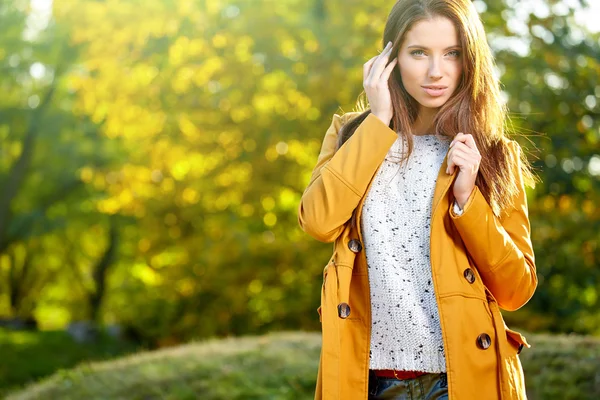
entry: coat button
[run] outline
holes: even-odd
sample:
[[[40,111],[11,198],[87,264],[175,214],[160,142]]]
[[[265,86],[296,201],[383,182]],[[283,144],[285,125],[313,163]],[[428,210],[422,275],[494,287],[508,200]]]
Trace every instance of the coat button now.
[[[346,303],[340,303],[338,306],[338,316],[343,319],[346,319],[350,314],[350,306]]]
[[[351,251],[355,253],[357,253],[361,251],[362,250],[362,246],[359,240],[355,239],[353,239],[348,242],[348,246]]]
[[[466,268],[468,269],[465,269],[463,274],[466,280],[470,283],[474,283],[475,279],[475,275],[471,268]]]
[[[477,337],[477,343],[478,347],[485,350],[486,349],[490,347],[491,343],[491,339],[489,335],[485,333],[481,334]]]

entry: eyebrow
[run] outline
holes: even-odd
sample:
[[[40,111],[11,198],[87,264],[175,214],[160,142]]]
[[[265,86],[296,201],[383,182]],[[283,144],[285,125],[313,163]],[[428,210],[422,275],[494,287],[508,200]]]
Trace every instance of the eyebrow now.
[[[411,45],[406,48],[418,48],[426,50],[430,50],[430,49],[424,46],[416,45]],[[462,46],[458,45],[452,45],[454,46],[450,46],[444,49],[444,51],[455,48],[459,48]]]

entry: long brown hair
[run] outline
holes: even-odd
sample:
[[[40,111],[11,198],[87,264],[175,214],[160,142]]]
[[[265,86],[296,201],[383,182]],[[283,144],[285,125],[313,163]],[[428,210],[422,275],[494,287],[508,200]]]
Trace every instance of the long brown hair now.
[[[525,154],[521,151],[518,158],[513,157],[509,148],[507,110],[500,98],[500,85],[493,75],[494,60],[486,38],[483,26],[478,14],[470,0],[397,0],[388,17],[384,31],[382,43],[392,42],[393,48],[391,54],[397,54],[407,33],[416,22],[439,16],[448,18],[454,25],[460,39],[463,70],[459,85],[451,97],[439,110],[434,120],[435,134],[453,137],[459,132],[472,134],[482,158],[480,164],[476,184],[497,216],[508,210],[514,197],[520,190],[519,177],[514,173],[517,163],[521,169],[520,173],[526,184],[533,187],[536,180]],[[388,81],[394,113],[389,127],[405,137],[408,147],[405,152],[405,158],[409,157],[413,149],[412,126],[417,117],[418,104],[403,86],[399,69],[395,67]],[[357,110],[363,112],[340,127],[338,148],[350,137],[371,111],[365,107],[364,101],[357,104]]]

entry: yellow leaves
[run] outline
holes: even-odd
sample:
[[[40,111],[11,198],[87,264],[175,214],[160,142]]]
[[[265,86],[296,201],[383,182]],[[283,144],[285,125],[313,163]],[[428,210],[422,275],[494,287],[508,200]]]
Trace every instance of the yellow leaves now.
[[[270,73],[264,75],[260,81],[259,85],[262,91],[266,92],[281,93],[282,90],[292,88],[296,85],[293,81],[285,72],[280,70],[277,70]]]
[[[195,292],[198,285],[197,286],[197,281],[196,279],[188,278],[182,278],[184,279],[179,279],[176,283],[176,289],[179,293],[180,295],[185,296],[190,296]]]
[[[8,271],[8,270],[11,266],[11,264],[9,256],[6,254],[0,254],[0,271],[4,271],[2,272]]]
[[[85,183],[90,183],[94,177],[94,173],[92,168],[88,167],[82,167],[79,172],[81,180]]]
[[[176,72],[171,85],[172,88],[176,94],[182,94],[188,91],[190,87],[194,74],[194,70],[190,67],[185,66],[181,68]]]
[[[113,215],[118,213],[121,207],[120,206],[119,201],[115,198],[109,198],[98,202],[98,210],[106,214],[108,214]]]
[[[150,240],[146,238],[143,238],[139,240],[138,244],[138,248],[141,253],[146,253],[150,248],[151,244]]]
[[[272,113],[274,109],[280,102],[280,96],[276,94],[262,93],[256,93],[252,100],[252,105],[255,111],[260,114],[268,114]]]
[[[585,199],[583,203],[582,209],[587,216],[591,216],[595,213],[597,209],[593,201],[588,199]]]
[[[216,17],[221,11],[221,10],[225,4],[226,3],[222,0],[211,0],[205,2],[205,7],[207,12],[209,16]]]
[[[279,196],[279,203],[280,209],[285,210],[295,210],[300,200],[300,195],[295,192],[287,188],[285,188],[280,191]]]
[[[142,63],[133,66],[128,81],[134,84],[136,88],[143,88],[147,91],[147,86],[152,82],[159,73],[159,70],[154,65]]]
[[[218,49],[220,48],[224,48],[228,43],[227,37],[223,34],[221,33],[217,33],[212,39],[212,43],[213,47]]]
[[[187,79],[189,85],[191,81],[198,87],[203,88],[211,79],[218,79],[214,76],[225,69],[224,61],[221,58],[214,56],[206,58],[199,66],[194,66],[194,68],[188,67],[183,68],[184,71],[177,74],[175,80]]]
[[[307,111],[306,116],[306,118],[309,120],[314,121],[318,120],[321,115],[321,113],[319,109],[314,107],[312,107]]]
[[[314,166],[315,161],[315,157],[319,150],[321,144],[318,140],[303,141],[292,139],[287,142],[288,146],[288,150],[286,154],[287,157],[297,162],[299,165],[310,168]]]
[[[257,279],[254,280],[249,283],[248,288],[248,292],[250,295],[254,295],[258,294],[262,291],[263,285],[261,281]]]
[[[156,286],[160,285],[164,281],[160,274],[156,272],[151,268],[144,263],[137,263],[132,266],[130,270],[132,276],[137,278],[145,284],[149,286]],[[160,264],[162,267],[162,263],[166,259],[160,255],[152,257],[152,264],[156,266],[154,263]]]
[[[272,197],[268,196],[265,196],[261,201],[261,203],[265,211],[269,211],[273,209],[275,206],[275,201]]]
[[[278,157],[278,153],[275,148],[274,146],[269,148],[268,148],[265,153],[265,157],[267,161],[272,162],[274,162]]]
[[[170,169],[171,174],[175,180],[180,181],[182,181],[186,176],[190,169],[190,164],[188,160],[186,159],[182,159],[173,165],[172,165]]]
[[[570,211],[573,202],[571,197],[567,195],[564,195],[560,196],[558,204],[559,208],[562,212],[565,212]]]
[[[180,0],[176,2],[175,1],[175,5],[177,10],[177,14],[182,17],[183,17],[190,14],[193,10],[194,5],[192,0]]]
[[[256,141],[252,139],[247,139],[243,141],[242,145],[245,151],[250,152],[254,151],[256,147]]]
[[[175,66],[179,66],[185,62],[204,53],[207,49],[205,43],[199,39],[191,39],[185,35],[177,38],[173,44],[169,49],[169,64]]]
[[[354,26],[357,28],[364,27],[368,25],[370,20],[370,16],[364,11],[360,11],[354,14]]]
[[[285,115],[287,119],[304,118],[311,114],[311,119],[321,114],[312,105],[312,100],[307,95],[296,89],[296,84],[291,77],[280,71],[275,72],[264,75],[259,84],[261,90],[257,91],[252,100],[252,105],[257,113],[262,114],[269,114],[276,113],[280,115]]]
[[[179,128],[184,135],[186,137],[190,140],[196,140],[200,135],[200,130],[196,126],[189,118],[189,116],[185,113],[180,113],[178,117],[178,124]]]
[[[316,40],[309,40],[304,43],[304,48],[306,52],[312,53],[316,52],[319,48],[319,42]]]
[[[197,191],[193,189],[188,187],[183,190],[182,194],[182,198],[185,203],[189,205],[194,204],[196,204],[199,200],[199,195]]]
[[[246,184],[250,180],[252,173],[253,168],[251,164],[247,162],[236,164],[231,165],[222,173],[217,176],[214,180],[214,184],[218,187],[229,187],[229,186]]]
[[[298,49],[297,50],[297,45],[296,41],[290,38],[284,38],[279,43],[280,50],[283,55],[293,60],[297,60],[300,56]]]
[[[250,106],[240,106],[233,108],[230,112],[230,116],[233,122],[237,124],[241,123],[244,121],[248,120],[254,115],[253,110]]]
[[[556,201],[555,203],[555,198],[549,195],[544,197],[541,203],[542,209],[546,211],[547,212],[553,211],[555,207]]]
[[[300,62],[296,62],[292,67],[293,72],[298,75],[303,75],[307,74],[308,70],[308,68],[307,64]]]
[[[22,152],[22,142],[18,141],[16,141],[9,144],[8,149],[8,153],[9,157],[15,159],[19,157]]]
[[[275,208],[275,201],[271,196],[266,196],[261,201],[263,208],[268,212],[264,215],[263,220],[264,224],[269,227],[273,227],[277,222],[277,217],[274,212],[270,212]]]
[[[163,180],[160,186],[163,192],[168,193],[172,192],[175,188],[175,183],[173,179],[166,177],[168,178],[163,179]]]
[[[254,44],[254,40],[249,35],[245,35],[235,40],[235,51],[234,51],[236,58],[239,62],[244,63],[250,60],[252,56],[252,48]]]
[[[239,212],[240,216],[247,218],[247,217],[251,217],[254,213],[254,207],[250,204],[243,204],[240,208]]]

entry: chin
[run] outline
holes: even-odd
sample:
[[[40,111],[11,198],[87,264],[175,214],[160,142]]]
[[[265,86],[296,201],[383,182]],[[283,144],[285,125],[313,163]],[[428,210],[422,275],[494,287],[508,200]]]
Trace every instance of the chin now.
[[[420,99],[419,104],[424,107],[429,108],[436,109],[442,107],[448,100],[449,99],[445,97],[446,96],[439,98],[434,98]]]

